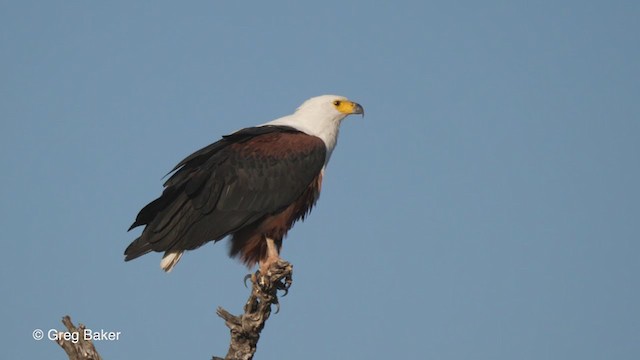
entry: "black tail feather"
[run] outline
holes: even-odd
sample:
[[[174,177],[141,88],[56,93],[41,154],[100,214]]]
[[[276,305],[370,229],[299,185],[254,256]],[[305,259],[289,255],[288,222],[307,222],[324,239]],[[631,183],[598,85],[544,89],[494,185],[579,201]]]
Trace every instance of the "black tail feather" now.
[[[126,249],[124,253],[125,257],[125,261],[129,261],[148,253],[152,251],[151,244],[146,241],[142,240],[142,236],[134,240]]]

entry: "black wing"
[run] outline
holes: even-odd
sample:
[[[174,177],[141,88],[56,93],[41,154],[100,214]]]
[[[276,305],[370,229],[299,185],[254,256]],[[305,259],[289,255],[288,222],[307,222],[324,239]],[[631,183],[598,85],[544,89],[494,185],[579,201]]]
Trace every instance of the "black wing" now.
[[[151,251],[188,250],[194,249],[211,240],[216,241],[271,214],[279,212],[300,196],[318,174],[325,162],[326,148],[322,140],[286,126],[264,126],[243,129],[195,152],[183,160],[172,170],[173,174],[164,184],[165,188],[161,196],[144,207],[129,230],[139,226],[146,225],[140,237],[133,241],[125,251],[125,261],[133,259]]]

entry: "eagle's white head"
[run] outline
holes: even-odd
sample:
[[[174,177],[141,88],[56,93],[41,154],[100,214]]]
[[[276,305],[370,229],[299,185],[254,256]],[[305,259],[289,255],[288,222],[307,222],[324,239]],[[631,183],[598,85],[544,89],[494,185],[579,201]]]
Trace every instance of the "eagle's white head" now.
[[[299,115],[312,120],[315,116],[318,121],[326,121],[339,122],[347,116],[353,114],[364,114],[363,108],[358,104],[349,100],[345,96],[331,95],[323,95],[308,99],[296,109],[295,115]]]
[[[322,139],[327,148],[327,162],[336,144],[340,125],[342,120],[349,115],[354,114],[360,114],[364,116],[364,110],[362,106],[355,102],[348,100],[345,96],[331,95],[323,95],[308,99],[298,107],[294,113],[269,122],[262,125],[283,125],[292,127],[312,136],[316,136]]]

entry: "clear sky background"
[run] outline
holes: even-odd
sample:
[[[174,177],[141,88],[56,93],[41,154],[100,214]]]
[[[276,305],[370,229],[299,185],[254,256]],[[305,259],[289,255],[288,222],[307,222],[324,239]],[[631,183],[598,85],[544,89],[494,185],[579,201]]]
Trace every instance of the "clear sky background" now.
[[[91,328],[123,332],[120,341],[96,343],[105,359],[205,359],[226,354],[230,334],[215,312],[217,305],[239,314],[249,291],[241,284],[247,269],[227,256],[226,241],[187,253],[172,274],[160,271],[158,253],[124,264],[122,252],[139,231],[125,232],[140,208],[160,194],[163,175],[186,155],[232,131],[291,113],[305,98],[328,93],[345,95],[365,106],[367,116],[347,118],[327,172],[320,201],[307,221],[297,224],[284,243],[283,256],[294,264],[294,284],[279,313],[269,319],[255,359],[639,359],[640,355],[640,5],[639,1],[323,1],[202,1],[186,2],[4,1],[0,6],[0,214],[2,240],[0,357],[7,359],[66,359],[64,352],[50,341],[33,341],[33,329],[63,328],[59,320],[66,314]]]

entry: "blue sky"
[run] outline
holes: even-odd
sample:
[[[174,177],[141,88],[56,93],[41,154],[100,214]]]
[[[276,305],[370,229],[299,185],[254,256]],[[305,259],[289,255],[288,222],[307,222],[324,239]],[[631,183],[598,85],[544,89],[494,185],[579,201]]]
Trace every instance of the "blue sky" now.
[[[227,353],[228,330],[214,312],[218,305],[238,314],[248,294],[241,281],[248,270],[226,256],[226,241],[187,253],[171,275],[160,271],[158,253],[124,264],[122,252],[138,232],[126,233],[138,210],[161,193],[162,176],[186,155],[228,133],[290,113],[306,98],[327,93],[342,94],[364,105],[367,116],[346,119],[325,178],[322,197],[310,217],[291,231],[281,254],[295,265],[293,288],[263,332],[256,359],[413,359],[636,359],[640,357],[640,189],[640,46],[637,2],[555,1],[405,1],[239,2],[225,1],[167,2],[18,2],[0,3],[0,165],[3,169],[0,188],[3,253],[1,264],[3,358],[66,358],[52,342],[32,340],[33,329],[61,328],[60,319],[66,313],[91,328],[123,332],[119,341],[97,343],[104,358],[204,359]]]

